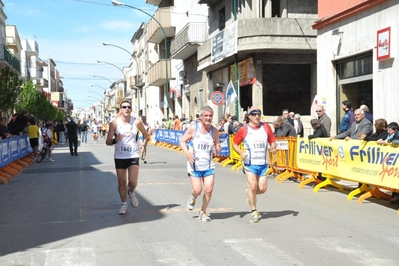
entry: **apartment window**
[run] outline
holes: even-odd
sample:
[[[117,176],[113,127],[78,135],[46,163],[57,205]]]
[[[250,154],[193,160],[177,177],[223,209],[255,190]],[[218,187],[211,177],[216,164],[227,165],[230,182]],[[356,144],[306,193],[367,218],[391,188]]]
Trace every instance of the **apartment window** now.
[[[225,8],[223,8],[218,12],[219,18],[218,24],[219,26],[219,30],[223,30],[225,27],[225,22],[226,18],[225,13]]]
[[[171,39],[169,36],[167,39],[167,51],[168,53],[165,57],[165,43],[163,40],[160,44],[159,42],[159,56],[160,54],[159,58],[161,59],[170,58],[170,49]]]
[[[348,59],[345,61],[338,62],[336,66],[337,71],[337,75],[338,75],[340,79],[344,79],[356,77],[365,75],[372,74],[372,54],[370,53],[366,53],[368,54],[363,55],[353,58]]]
[[[280,0],[272,0],[272,17],[281,17],[280,6]]]

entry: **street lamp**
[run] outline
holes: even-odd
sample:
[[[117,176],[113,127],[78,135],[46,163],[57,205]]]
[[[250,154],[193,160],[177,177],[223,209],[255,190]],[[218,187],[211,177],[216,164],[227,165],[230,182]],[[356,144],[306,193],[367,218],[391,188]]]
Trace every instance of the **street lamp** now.
[[[90,96],[89,94],[88,98],[92,98],[97,100],[101,102],[102,102],[102,99],[96,98],[98,97]]]
[[[91,84],[91,87],[98,87],[104,90],[104,94],[105,94],[107,89],[101,86],[97,85]]]
[[[126,81],[126,76],[122,69],[121,69],[117,66],[114,64],[100,60],[97,60],[97,63],[102,63],[107,64],[113,66],[118,69],[118,70],[122,72],[124,78]]]
[[[126,76],[122,69],[121,69],[117,66],[114,64],[100,60],[97,60],[97,63],[102,63],[107,64],[113,66],[118,69],[118,70],[122,72],[124,79],[124,83],[123,81],[124,87],[124,97],[126,96],[127,92],[127,81]]]
[[[167,37],[164,29],[158,20],[153,16],[145,11],[136,7],[128,5],[124,3],[114,0],[111,1],[114,6],[125,6],[139,11],[151,17],[160,27],[163,33],[164,37],[164,42],[165,58],[165,62],[166,68],[165,66],[166,76],[165,91],[167,103],[169,101],[168,97],[169,91],[168,69],[168,64],[167,41]],[[167,107],[167,117],[169,117],[169,107]]]
[[[103,97],[103,95],[101,95],[101,94],[94,91],[89,90],[89,92],[93,93],[97,93],[96,94],[101,96],[99,97]]]
[[[112,46],[116,47],[125,51],[132,57],[134,57],[132,53],[131,53],[127,50],[126,49],[116,45],[110,43],[104,42],[101,43],[105,46]]]
[[[140,91],[141,89],[139,77],[140,77],[140,66],[138,60],[137,62],[137,57],[132,53],[131,53],[127,50],[124,48],[117,45],[116,45],[109,43],[103,42],[101,43],[105,46],[112,46],[120,49],[126,52],[135,60],[137,67],[137,76],[136,80],[138,92],[137,103],[138,111],[137,115],[139,115],[140,107],[140,100],[141,96]]]
[[[113,82],[109,79],[102,76],[100,76],[93,74],[93,77],[97,77],[107,80],[112,84]]]

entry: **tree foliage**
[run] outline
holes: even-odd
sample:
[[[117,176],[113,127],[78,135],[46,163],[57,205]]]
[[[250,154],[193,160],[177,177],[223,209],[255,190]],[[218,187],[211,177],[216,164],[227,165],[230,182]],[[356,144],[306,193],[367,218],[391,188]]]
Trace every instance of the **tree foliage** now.
[[[19,100],[16,109],[19,112],[26,109],[32,115],[38,119],[47,121],[62,120],[65,118],[65,114],[59,110],[49,102],[45,95],[37,90],[36,85],[32,81],[28,81],[23,87],[19,96]]]
[[[0,81],[0,111],[8,112],[12,110],[16,103],[21,90],[22,80],[19,79],[18,75],[11,71],[12,70],[8,67],[1,70]]]

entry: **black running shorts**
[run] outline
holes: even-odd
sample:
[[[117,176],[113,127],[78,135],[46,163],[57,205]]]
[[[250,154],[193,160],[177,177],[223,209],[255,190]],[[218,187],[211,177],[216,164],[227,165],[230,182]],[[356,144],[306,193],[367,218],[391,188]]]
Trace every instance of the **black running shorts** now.
[[[131,158],[127,159],[114,159],[115,161],[115,168],[118,169],[126,169],[131,166],[134,165],[139,165],[139,158]]]

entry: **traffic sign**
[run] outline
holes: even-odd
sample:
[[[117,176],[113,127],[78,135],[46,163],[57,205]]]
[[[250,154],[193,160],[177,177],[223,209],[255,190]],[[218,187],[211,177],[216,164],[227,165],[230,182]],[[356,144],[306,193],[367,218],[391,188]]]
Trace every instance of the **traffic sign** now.
[[[219,91],[216,91],[211,94],[211,100],[213,104],[218,105],[218,106],[223,104],[224,102],[224,95],[223,93]]]

